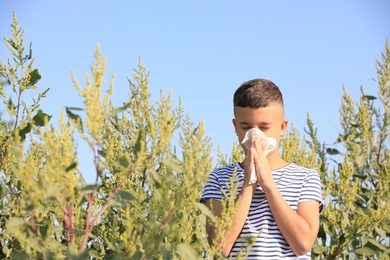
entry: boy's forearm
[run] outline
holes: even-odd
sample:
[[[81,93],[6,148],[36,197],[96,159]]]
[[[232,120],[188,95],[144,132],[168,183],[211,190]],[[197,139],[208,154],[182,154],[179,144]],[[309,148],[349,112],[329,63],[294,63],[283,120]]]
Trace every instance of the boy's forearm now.
[[[274,184],[267,187],[263,187],[269,205],[273,216],[277,225],[283,236],[292,249],[294,253],[298,256],[306,254],[311,248],[314,242],[316,235],[318,231],[315,227],[311,227],[307,221],[290,207],[281,194],[277,188],[275,184]]]
[[[238,203],[236,206],[236,212],[232,220],[232,228],[225,235],[225,241],[224,245],[222,249],[222,253],[224,256],[228,256],[243,227],[247,218],[255,188],[255,185],[248,185],[243,187],[242,187],[241,191],[239,195],[236,200]]]

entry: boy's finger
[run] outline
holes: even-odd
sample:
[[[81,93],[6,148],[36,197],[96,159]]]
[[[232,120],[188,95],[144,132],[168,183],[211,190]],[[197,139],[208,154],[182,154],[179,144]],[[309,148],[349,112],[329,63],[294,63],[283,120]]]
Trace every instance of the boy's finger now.
[[[249,163],[252,164],[254,163],[254,156],[256,152],[255,148],[253,147],[252,146],[249,150],[249,154],[248,155],[249,159]]]
[[[254,147],[256,148],[256,152],[259,154],[263,153],[262,140],[258,139],[260,138],[255,137],[254,140]]]

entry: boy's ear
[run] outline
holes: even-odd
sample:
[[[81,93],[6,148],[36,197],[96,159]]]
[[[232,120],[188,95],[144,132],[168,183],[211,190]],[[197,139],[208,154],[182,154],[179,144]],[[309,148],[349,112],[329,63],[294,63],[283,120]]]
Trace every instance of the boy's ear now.
[[[236,123],[236,119],[233,118],[232,120],[232,124],[233,123],[236,135],[237,135]]]
[[[288,119],[283,119],[281,126],[281,129],[280,136],[283,136],[287,129],[288,125]]]

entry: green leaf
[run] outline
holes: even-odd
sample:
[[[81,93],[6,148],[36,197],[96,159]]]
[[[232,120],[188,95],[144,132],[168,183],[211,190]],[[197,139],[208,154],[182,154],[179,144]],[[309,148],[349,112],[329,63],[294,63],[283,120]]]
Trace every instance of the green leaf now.
[[[368,246],[369,246],[377,251],[378,251],[378,249],[382,251],[386,251],[387,250],[385,246],[374,239],[372,238],[370,238],[369,241]]]
[[[170,252],[164,247],[161,249],[161,253],[162,255],[164,260],[168,260],[173,259],[173,258]]]
[[[198,255],[196,251],[191,245],[185,244],[179,244],[176,248],[177,253],[181,256],[184,258],[182,259],[191,260],[197,260],[199,259]]]
[[[380,235],[383,239],[386,239],[386,232],[384,230],[377,226],[376,228],[375,226],[375,230],[379,236]]]
[[[321,222],[323,223],[322,226],[326,234],[334,234],[334,233],[333,229],[331,229],[329,228],[328,223],[329,222]],[[326,221],[328,221],[327,219]],[[332,230],[332,232],[330,231]]]
[[[10,117],[14,117],[12,116],[16,115],[17,110],[16,109],[15,104],[14,106],[13,101],[11,97],[10,97],[7,104],[6,108],[8,113]]]
[[[378,99],[374,96],[370,95],[365,95],[361,98],[368,100],[373,100]]]
[[[98,154],[104,158],[106,158],[106,154],[107,155],[105,151],[101,150],[97,150]]]
[[[321,246],[316,243],[315,243],[312,248],[313,253],[319,255],[325,252],[326,252],[327,248],[326,246]]]
[[[142,152],[145,145],[145,134],[143,130],[144,129],[140,129],[138,136],[133,149],[133,153],[136,159],[138,159],[140,152]]]
[[[120,107],[119,107],[112,110],[111,114],[118,114],[124,112],[128,107],[128,105]]]
[[[369,236],[370,238],[369,234],[365,233],[362,235],[362,246],[364,247],[367,243],[369,240]]]
[[[104,259],[116,260],[120,260],[137,259],[141,259],[142,253],[141,255],[138,251],[135,256],[133,254],[133,257],[128,257],[123,255],[118,252],[116,252],[112,250],[106,250],[106,255]],[[97,258],[95,259],[99,259],[102,257],[100,256]],[[109,248],[113,248],[111,247],[109,246]]]
[[[172,160],[164,160],[163,163],[170,171],[175,172],[182,172],[182,168],[179,163],[176,162]]]
[[[22,120],[24,119],[20,120],[19,126],[21,130],[22,129],[28,126],[28,123],[24,120]]]
[[[16,218],[13,218],[8,221],[7,226],[10,230],[22,229],[26,226],[26,222],[24,220]]]
[[[388,233],[390,233],[390,219],[386,219],[388,220],[384,220],[382,225],[382,229]],[[386,204],[388,202],[385,202],[385,206]]]
[[[364,166],[366,162],[365,158],[364,158],[361,156],[356,155],[354,159],[356,164],[359,166],[357,167],[362,167]]]
[[[357,174],[352,175],[356,178],[358,178],[362,180],[363,181],[365,181],[366,180],[368,176],[367,175]]]
[[[110,203],[111,206],[115,206],[122,207],[128,206],[130,202],[134,200],[136,196],[132,194],[134,193],[133,192],[128,190],[119,190],[115,196],[113,198]]]
[[[323,226],[323,224],[321,224],[319,229],[317,237],[323,239],[321,240],[326,241],[326,234],[325,230]]]
[[[37,114],[33,117],[34,125],[39,126],[40,126],[40,127],[45,125],[50,120],[52,116],[50,116],[42,112],[42,110],[38,110]]]
[[[32,129],[32,125],[29,123],[28,122],[27,126],[21,129],[19,128],[16,129],[16,134],[17,134],[23,139],[21,140],[25,140],[26,136],[27,133],[28,135],[29,131],[30,133]]]
[[[64,170],[67,172],[68,172],[76,168],[77,166],[77,162],[75,162],[73,163]]]
[[[32,57],[32,42],[30,42],[29,55],[28,54],[27,58],[29,61]]]
[[[87,250],[80,252],[76,249],[71,247],[68,247],[68,250],[67,255],[70,259],[75,260],[82,260],[89,259],[89,255]]]
[[[17,260],[23,260],[28,259],[30,258],[26,252],[25,254],[25,252],[18,249],[13,249],[11,255],[10,259]]]
[[[125,156],[124,156],[120,157],[120,158],[116,160],[115,164],[116,164],[125,168],[127,168],[130,164],[129,159]]]
[[[55,255],[54,252],[51,252],[45,249],[43,253],[44,256],[43,259],[55,259]]]
[[[66,109],[77,111],[83,111],[84,109],[83,108],[71,107],[66,107]]]
[[[85,185],[87,186],[83,187],[83,190],[94,190],[99,186],[95,184],[88,184],[90,185]]]
[[[80,133],[84,133],[83,128],[82,120],[81,117],[73,113],[72,110],[81,110],[77,108],[74,108],[66,107],[66,112],[70,121],[76,128]]]
[[[93,250],[91,250],[88,252],[89,256],[90,256],[94,258],[99,259],[101,257],[98,252],[99,251]]]
[[[355,250],[355,254],[360,255],[365,255],[366,257],[374,255],[376,253],[375,250],[369,247],[361,247],[363,248],[359,248]]]
[[[48,223],[43,223],[39,225],[38,224],[38,228],[43,239],[44,240],[45,240],[47,236],[48,226],[49,226]]]
[[[327,148],[326,151],[329,155],[333,155],[340,154],[340,153],[337,149],[333,148]]]
[[[151,173],[151,176],[153,176],[153,180],[156,182],[154,184],[159,186],[156,187],[161,187],[161,178],[160,173],[155,170],[151,169],[149,172]]]
[[[30,75],[30,79],[28,84],[29,86],[33,86],[41,79],[41,75],[39,74],[38,69],[34,69],[36,70],[31,71],[29,75]]]
[[[31,132],[34,123],[34,125],[35,125],[40,127],[45,125],[50,119],[53,116],[50,116],[42,112],[42,110],[39,110],[35,116],[33,118],[33,125],[32,123],[27,123],[23,121],[21,121],[20,127],[16,129],[16,134],[17,134],[22,138],[20,139],[25,140],[27,134]]]

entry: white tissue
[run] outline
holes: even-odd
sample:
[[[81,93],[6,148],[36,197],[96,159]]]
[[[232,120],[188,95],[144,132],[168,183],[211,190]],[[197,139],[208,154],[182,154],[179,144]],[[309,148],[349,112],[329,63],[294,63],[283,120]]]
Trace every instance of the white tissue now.
[[[262,142],[262,146],[265,156],[266,156],[272,151],[276,148],[276,139],[274,138],[267,137],[260,129],[256,128],[252,128],[247,131],[245,137],[241,143],[242,144],[249,150],[249,149],[251,145],[251,141],[252,137],[256,136],[260,137],[259,138]],[[250,179],[249,184],[252,184],[257,182],[257,177],[255,169],[255,165],[254,167],[253,165]]]

